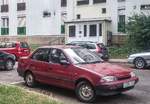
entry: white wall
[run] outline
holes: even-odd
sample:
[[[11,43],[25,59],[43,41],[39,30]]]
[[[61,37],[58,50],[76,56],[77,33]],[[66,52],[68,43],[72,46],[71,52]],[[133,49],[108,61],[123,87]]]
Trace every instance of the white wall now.
[[[39,0],[37,3],[37,0],[27,0],[27,8],[28,6],[27,12],[28,16],[27,14],[27,34],[32,35],[58,35],[60,34],[61,20],[61,13],[60,0],[43,0],[45,1]],[[51,14],[51,16],[49,17],[45,17],[44,19],[43,15],[43,11],[45,11],[45,10],[50,12]]]

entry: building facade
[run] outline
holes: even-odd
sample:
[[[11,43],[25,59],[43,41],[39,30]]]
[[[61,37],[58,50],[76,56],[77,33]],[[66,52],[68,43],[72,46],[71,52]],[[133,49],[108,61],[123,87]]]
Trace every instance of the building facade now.
[[[128,16],[129,17],[135,14],[140,14],[142,13],[148,15],[150,14],[150,0],[38,0],[40,1],[34,0],[0,0],[1,9],[0,12],[0,35],[3,36],[46,36],[57,36],[66,35],[66,43],[73,41],[90,41],[99,42],[103,43],[107,45],[107,44],[111,43],[113,36],[121,35],[125,35],[125,24],[128,20]]]
[[[29,36],[38,35],[60,35],[65,33],[64,30],[64,22],[66,19],[67,12],[66,14],[66,12],[67,0],[38,0],[40,1],[34,0],[0,0],[1,10],[0,16],[1,18],[0,24],[1,28],[1,32],[0,35],[6,35],[10,36],[25,35]]]
[[[126,35],[125,32],[125,25],[128,20],[129,17],[135,14],[139,14],[144,13],[142,14],[150,15],[150,0],[103,0],[70,0],[69,3],[68,7],[67,5],[67,10],[68,16],[66,24],[66,42],[77,41],[75,40],[82,41],[88,41],[101,42],[107,45],[108,44],[112,41],[112,37],[114,36],[121,35]]]

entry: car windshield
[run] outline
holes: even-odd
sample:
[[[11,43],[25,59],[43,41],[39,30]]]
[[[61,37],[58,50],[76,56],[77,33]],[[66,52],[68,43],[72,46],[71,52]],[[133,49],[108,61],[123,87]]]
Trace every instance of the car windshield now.
[[[98,63],[102,62],[102,60],[97,54],[92,52],[87,49],[81,48],[71,48],[67,49],[64,49],[65,53],[67,53],[67,56],[68,54],[74,64],[87,64],[94,63]]]

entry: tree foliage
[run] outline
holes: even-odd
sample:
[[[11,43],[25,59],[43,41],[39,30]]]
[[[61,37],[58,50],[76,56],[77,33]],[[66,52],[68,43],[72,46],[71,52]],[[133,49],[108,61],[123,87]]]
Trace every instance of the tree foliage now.
[[[126,26],[126,30],[128,35],[128,46],[133,47],[131,48],[136,48],[141,50],[142,48],[142,50],[145,49],[150,49],[150,16],[147,16],[143,14],[141,15],[135,15],[129,18],[129,21]]]

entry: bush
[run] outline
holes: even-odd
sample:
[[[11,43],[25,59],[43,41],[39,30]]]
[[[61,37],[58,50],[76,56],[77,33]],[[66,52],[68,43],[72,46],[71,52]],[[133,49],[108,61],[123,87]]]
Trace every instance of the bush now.
[[[128,47],[132,48],[130,49],[134,48],[138,48],[136,49],[141,50],[149,49],[150,45],[150,16],[148,16],[141,14],[143,15],[135,15],[129,18],[129,21],[126,26],[126,30],[128,35],[127,43]]]
[[[124,59],[127,58],[130,54],[139,52],[140,51],[135,48],[132,48],[132,49],[125,45],[124,46],[120,46],[120,47],[115,46],[109,47],[109,52],[110,58]]]

